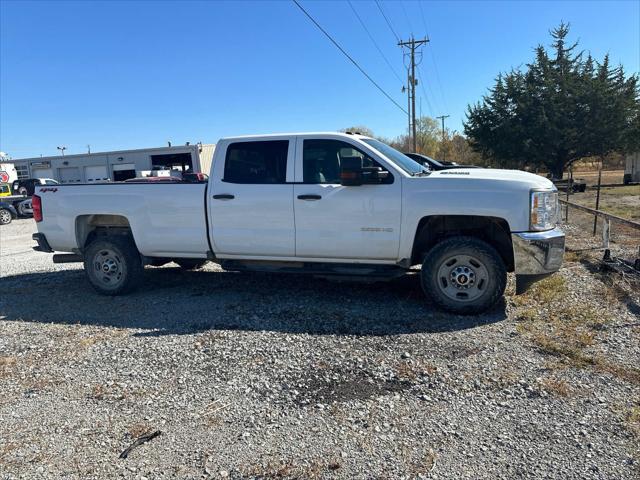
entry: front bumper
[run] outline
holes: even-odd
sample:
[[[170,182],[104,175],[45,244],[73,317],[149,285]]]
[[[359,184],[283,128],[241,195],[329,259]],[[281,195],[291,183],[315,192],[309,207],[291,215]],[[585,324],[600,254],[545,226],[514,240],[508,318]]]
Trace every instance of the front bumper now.
[[[516,280],[516,294],[524,293],[531,284],[558,270],[562,266],[565,243],[565,233],[558,227],[552,230],[540,232],[521,232],[512,234],[512,241],[514,252]]]

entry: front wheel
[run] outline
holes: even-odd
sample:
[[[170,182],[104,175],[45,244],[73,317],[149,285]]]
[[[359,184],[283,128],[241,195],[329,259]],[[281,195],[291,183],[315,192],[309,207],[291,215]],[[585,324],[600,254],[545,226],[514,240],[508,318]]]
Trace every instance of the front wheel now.
[[[496,250],[491,245],[477,238],[460,236],[446,239],[434,246],[427,254],[422,265],[421,282],[424,291],[441,309],[460,314],[475,314],[484,312],[496,304],[503,294],[506,286],[506,268],[502,259]]]
[[[133,240],[126,236],[112,236],[103,239],[99,238],[89,244],[84,253],[84,269],[91,284],[99,293],[110,296],[131,292],[141,283],[143,275],[143,265],[142,260]]]

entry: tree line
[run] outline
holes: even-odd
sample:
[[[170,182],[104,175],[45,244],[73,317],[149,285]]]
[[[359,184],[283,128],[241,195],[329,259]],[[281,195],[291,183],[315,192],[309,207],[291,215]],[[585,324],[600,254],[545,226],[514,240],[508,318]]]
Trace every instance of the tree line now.
[[[612,66],[608,54],[598,62],[591,54],[578,50],[578,42],[569,43],[567,39],[570,31],[569,24],[562,23],[550,32],[552,39],[550,52],[542,44],[535,48],[535,58],[523,68],[499,74],[494,85],[480,101],[468,107],[463,134],[446,130],[443,134],[434,118],[422,117],[416,120],[418,151],[433,158],[450,160],[465,164],[547,171],[559,178],[567,167],[580,160],[590,158],[600,159],[637,151],[640,147],[640,86],[638,73],[627,74],[622,65]],[[402,151],[411,151],[409,135],[401,135],[395,138],[383,140]],[[368,128],[360,126],[347,129],[373,135]]]

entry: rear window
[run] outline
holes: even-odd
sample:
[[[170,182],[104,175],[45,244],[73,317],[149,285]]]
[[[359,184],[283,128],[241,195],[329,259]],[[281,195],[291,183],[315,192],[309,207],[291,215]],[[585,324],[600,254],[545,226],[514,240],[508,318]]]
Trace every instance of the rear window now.
[[[251,184],[277,184],[286,182],[287,155],[289,144],[289,140],[274,140],[272,141],[240,142],[230,144],[227,150],[225,164],[223,181],[230,183]]]

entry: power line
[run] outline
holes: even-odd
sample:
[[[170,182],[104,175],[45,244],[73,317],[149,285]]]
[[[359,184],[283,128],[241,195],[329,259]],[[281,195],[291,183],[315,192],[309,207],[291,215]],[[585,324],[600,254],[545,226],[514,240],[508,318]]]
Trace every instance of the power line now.
[[[349,5],[362,26],[365,31],[376,48],[392,72],[400,82],[404,82],[401,78],[382,51],[372,35],[361,18],[352,4],[351,0],[347,0]]]
[[[413,35],[414,30],[406,9],[402,0],[400,0],[400,4],[402,8],[405,18],[407,20],[408,26],[409,24],[411,34]]]
[[[396,106],[407,115],[409,113],[401,106],[365,72],[365,71],[333,38],[300,4],[297,0],[292,0],[297,6],[316,26],[361,72],[372,84]]]
[[[436,79],[438,83],[439,90],[445,107],[448,109],[447,101],[446,100],[440,79],[439,73],[436,60],[435,55],[432,48],[430,52],[434,66],[434,70],[436,75]],[[418,0],[418,3],[420,11],[423,24],[425,28],[425,32],[428,37],[428,30],[426,20],[425,18],[421,0]]]
[[[397,35],[392,26],[389,20],[383,10],[378,0],[374,0],[378,8],[385,20],[389,28],[396,39],[399,43],[401,41],[399,36]]]
[[[418,76],[420,80],[420,84],[422,92],[428,107],[430,113],[434,111],[427,95],[426,91],[424,87],[424,76],[422,73],[421,69],[418,64],[417,66],[418,70]]]

